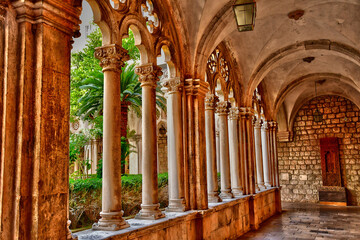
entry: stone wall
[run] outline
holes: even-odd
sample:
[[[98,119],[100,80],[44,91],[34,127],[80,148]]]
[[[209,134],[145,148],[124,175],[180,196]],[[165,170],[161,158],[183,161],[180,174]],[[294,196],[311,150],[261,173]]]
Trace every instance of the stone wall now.
[[[298,112],[295,120],[293,129],[294,133],[294,139],[290,142],[278,142],[278,152],[280,183],[282,187],[282,200],[292,202],[318,202],[318,189],[322,184],[321,161],[319,139],[326,137],[337,137],[339,140],[340,163],[343,186],[345,186],[347,190],[348,203],[352,205],[360,205],[360,183],[359,179],[360,171],[360,132],[359,111],[358,107],[348,100],[337,96],[323,96],[311,100],[302,106]],[[312,114],[317,107],[323,114],[323,121],[319,123],[314,122]]]
[[[159,135],[158,138],[158,159],[159,169],[159,173],[163,173],[168,172],[168,167],[167,148],[167,135]]]
[[[279,189],[273,188],[264,191],[253,196],[245,196],[235,199],[228,199],[220,203],[209,204],[209,209],[196,211],[181,212],[177,213],[171,212],[166,212],[166,218],[155,221],[132,219],[127,220],[131,227],[118,231],[109,232],[86,230],[75,234],[80,240],[101,239],[123,240],[128,239],[146,240],[159,239],[198,240],[196,239],[236,239],[251,229],[257,229],[263,221],[281,211],[278,207]]]

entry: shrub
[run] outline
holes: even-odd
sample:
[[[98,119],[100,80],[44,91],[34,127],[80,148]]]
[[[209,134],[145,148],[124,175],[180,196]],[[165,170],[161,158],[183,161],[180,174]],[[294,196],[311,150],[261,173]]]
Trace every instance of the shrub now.
[[[99,214],[101,210],[101,196],[102,180],[95,175],[92,175],[91,178],[83,179],[70,179],[70,204],[69,202],[70,210],[70,219],[72,222],[71,228],[75,228],[84,227],[95,222],[100,218]],[[132,175],[124,174],[121,179],[122,189],[121,193],[122,195],[122,209],[124,212],[124,216],[130,216],[136,214],[140,209],[142,185],[142,175]],[[163,208],[168,205],[168,192],[167,188],[168,182],[168,173],[163,173],[158,175],[159,199],[160,207]]]

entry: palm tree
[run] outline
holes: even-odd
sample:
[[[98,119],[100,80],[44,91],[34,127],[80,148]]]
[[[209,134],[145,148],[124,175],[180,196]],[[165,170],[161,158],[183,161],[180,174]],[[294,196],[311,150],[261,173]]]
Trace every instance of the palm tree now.
[[[130,108],[141,118],[142,93],[140,83],[138,80],[138,75],[135,74],[135,64],[126,64],[121,74],[121,115],[122,119],[121,136],[126,138],[128,118],[128,112]],[[80,84],[80,89],[86,90],[85,94],[79,99],[80,107],[77,115],[82,117],[85,119],[90,120],[99,115],[102,115],[103,111],[103,88],[104,76],[101,71],[95,71],[90,73],[88,78],[84,79]],[[157,116],[159,115],[161,110],[166,111],[166,101],[161,90],[159,82],[156,91]]]

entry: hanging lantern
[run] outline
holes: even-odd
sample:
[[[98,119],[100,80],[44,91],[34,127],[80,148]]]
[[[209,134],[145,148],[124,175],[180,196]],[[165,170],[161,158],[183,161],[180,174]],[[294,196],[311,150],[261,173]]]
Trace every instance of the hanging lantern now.
[[[253,0],[237,0],[233,6],[234,11],[238,29],[239,32],[246,31],[251,31],[253,30],[255,25],[256,9],[256,2]]]

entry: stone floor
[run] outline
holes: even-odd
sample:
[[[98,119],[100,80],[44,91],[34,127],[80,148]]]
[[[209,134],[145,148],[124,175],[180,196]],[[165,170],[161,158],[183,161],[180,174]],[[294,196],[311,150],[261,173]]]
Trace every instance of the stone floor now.
[[[295,204],[283,203],[283,213],[280,215],[274,216],[262,224],[259,230],[255,232],[251,231],[238,239],[263,239],[261,240],[272,239],[276,240],[285,239],[360,239],[360,207],[342,207],[326,206],[315,204]]]

